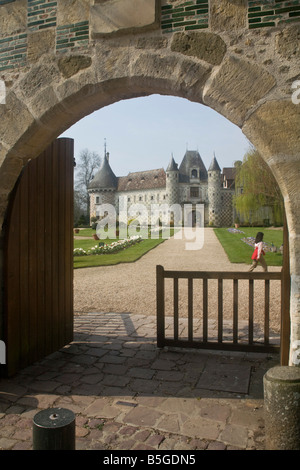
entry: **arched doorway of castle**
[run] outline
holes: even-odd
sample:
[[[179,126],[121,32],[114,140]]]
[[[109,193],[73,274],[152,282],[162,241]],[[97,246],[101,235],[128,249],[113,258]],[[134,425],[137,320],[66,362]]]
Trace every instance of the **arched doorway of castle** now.
[[[235,3],[228,0],[226,10],[216,10],[216,2],[211,2],[215,15],[209,24],[208,30],[172,30],[163,35],[158,8],[172,8],[172,1],[146,2],[151,8],[144,10],[142,1],[136,10],[143,13],[139,25],[136,17],[130,17],[130,26],[117,25],[113,31],[102,22],[101,9],[121,5],[117,2],[79,2],[81,7],[70,12],[69,1],[57,1],[54,9],[57,16],[57,22],[48,22],[43,29],[37,29],[29,20],[27,1],[21,2],[3,2],[1,19],[6,25],[1,33],[4,39],[15,37],[15,42],[24,39],[17,31],[25,31],[27,56],[18,62],[16,54],[14,67],[2,68],[1,79],[5,84],[5,99],[0,108],[0,179],[1,195],[0,218],[3,223],[12,191],[25,164],[40,155],[56,138],[77,121],[96,110],[123,99],[154,94],[178,96],[210,107],[241,128],[269,165],[277,180],[283,194],[289,231],[291,282],[291,320],[290,365],[299,365],[300,343],[300,229],[299,208],[300,194],[299,181],[300,167],[299,146],[300,106],[292,98],[291,86],[297,74],[299,24],[283,23],[276,28],[271,26],[268,30],[250,29],[246,22],[247,2]],[[83,26],[88,33],[79,41],[75,35]],[[6,21],[13,11],[13,20]],[[1,312],[2,326],[4,313],[3,307]],[[82,21],[82,15],[87,17],[87,21]],[[112,11],[116,18],[118,10]],[[1,272],[1,288],[3,279]]]

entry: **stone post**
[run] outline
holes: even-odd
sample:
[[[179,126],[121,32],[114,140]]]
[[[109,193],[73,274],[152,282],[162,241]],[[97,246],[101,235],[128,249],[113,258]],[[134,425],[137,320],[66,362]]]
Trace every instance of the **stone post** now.
[[[300,368],[292,366],[277,366],[270,369],[264,376],[264,396],[265,418],[266,440],[265,446],[267,450],[300,450]]]

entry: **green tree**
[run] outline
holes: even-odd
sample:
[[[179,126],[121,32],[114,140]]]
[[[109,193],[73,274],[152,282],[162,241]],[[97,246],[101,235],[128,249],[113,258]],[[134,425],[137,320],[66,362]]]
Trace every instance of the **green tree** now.
[[[247,222],[256,222],[255,215],[258,210],[263,207],[268,207],[271,211],[273,220],[276,225],[283,224],[284,207],[282,194],[273,174],[268,166],[256,149],[250,148],[244,157],[243,162],[236,165],[235,189],[236,193],[234,199],[235,208],[238,214]]]

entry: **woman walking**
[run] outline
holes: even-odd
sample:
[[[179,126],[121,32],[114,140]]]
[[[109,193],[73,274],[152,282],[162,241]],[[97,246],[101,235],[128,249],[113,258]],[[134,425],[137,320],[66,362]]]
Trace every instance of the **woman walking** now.
[[[264,258],[265,253],[263,249],[263,238],[264,234],[262,232],[258,232],[255,239],[255,249],[252,255],[252,264],[248,272],[252,272],[257,266],[259,261],[262,266],[264,271],[267,272],[267,266],[266,262]]]

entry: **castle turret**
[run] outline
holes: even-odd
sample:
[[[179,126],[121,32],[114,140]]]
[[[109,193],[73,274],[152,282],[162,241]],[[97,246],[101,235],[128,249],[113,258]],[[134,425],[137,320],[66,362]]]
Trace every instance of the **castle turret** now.
[[[220,226],[221,222],[221,212],[222,208],[221,203],[221,170],[218,164],[215,154],[208,170],[208,189],[209,211],[209,225]]]
[[[88,190],[90,197],[90,217],[98,217],[97,208],[102,204],[110,204],[115,205],[115,196],[118,184],[118,180],[111,168],[109,162],[108,154],[106,152],[101,166],[99,170],[89,185]]]
[[[174,160],[173,155],[168,166],[166,170],[166,189],[168,197],[168,202],[170,206],[174,204],[178,204],[179,202],[179,172],[178,167]]]

